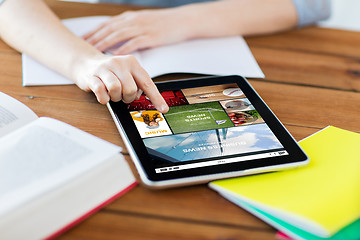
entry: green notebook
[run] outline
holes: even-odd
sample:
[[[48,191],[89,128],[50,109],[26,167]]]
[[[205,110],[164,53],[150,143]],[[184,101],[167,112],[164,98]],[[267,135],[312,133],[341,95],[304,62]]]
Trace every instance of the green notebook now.
[[[230,196],[222,195],[227,199],[240,206],[254,215],[268,223],[289,236],[295,239],[314,240],[360,240],[360,219],[357,220],[351,223],[333,235],[329,237],[319,237],[305,231],[277,218],[246,203],[247,202],[242,202],[236,199],[229,195]]]
[[[328,127],[298,143],[310,157],[310,163],[307,167],[290,170],[244,177],[214,181],[208,185],[226,198],[241,206],[292,237],[307,239],[339,239],[339,235],[355,231],[354,228],[359,226],[360,210],[360,134],[333,127]],[[354,238],[340,236],[343,239],[360,239],[360,231],[358,231]]]

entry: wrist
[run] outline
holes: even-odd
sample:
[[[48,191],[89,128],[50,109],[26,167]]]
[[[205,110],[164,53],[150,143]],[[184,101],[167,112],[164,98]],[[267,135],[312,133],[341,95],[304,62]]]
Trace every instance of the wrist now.
[[[84,86],[83,85],[86,77],[90,77],[89,75],[95,70],[96,66],[97,63],[103,59],[105,59],[107,56],[91,46],[91,49],[87,49],[86,51],[79,51],[80,54],[76,54],[70,62],[69,68],[70,70],[70,79],[72,79],[77,85],[83,89],[86,87]]]

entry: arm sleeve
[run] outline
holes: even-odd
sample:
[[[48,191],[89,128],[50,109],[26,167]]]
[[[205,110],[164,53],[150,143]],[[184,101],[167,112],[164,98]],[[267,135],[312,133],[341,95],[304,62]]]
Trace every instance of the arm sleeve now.
[[[315,22],[326,19],[330,16],[331,12],[331,4],[330,0],[292,0],[295,6],[298,16],[298,22],[297,26],[299,27],[315,23]]]

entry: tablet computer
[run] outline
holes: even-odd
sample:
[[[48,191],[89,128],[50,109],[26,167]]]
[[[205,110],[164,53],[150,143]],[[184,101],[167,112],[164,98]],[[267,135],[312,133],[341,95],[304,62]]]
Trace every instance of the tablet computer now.
[[[148,186],[156,188],[161,188],[208,182],[212,180],[297,167],[308,163],[308,158],[294,139],[251,86],[246,79],[240,76],[222,76],[220,77],[209,77],[162,82],[156,84],[161,94],[169,106],[169,112],[162,114],[156,110],[146,95],[142,95],[140,99],[129,104],[121,102],[112,102],[108,103],[109,110],[121,135],[143,183]]]

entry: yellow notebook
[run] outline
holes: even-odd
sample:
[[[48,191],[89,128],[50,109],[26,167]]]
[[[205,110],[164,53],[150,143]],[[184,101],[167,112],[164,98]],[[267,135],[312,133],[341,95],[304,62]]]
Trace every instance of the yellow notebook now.
[[[360,134],[330,126],[301,141],[300,145],[310,158],[310,163],[307,167],[284,171],[258,175],[215,181],[208,185],[225,196],[250,205],[290,224],[295,227],[320,237],[329,237],[344,227],[360,218]]]

